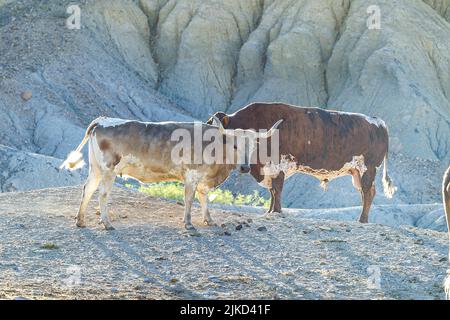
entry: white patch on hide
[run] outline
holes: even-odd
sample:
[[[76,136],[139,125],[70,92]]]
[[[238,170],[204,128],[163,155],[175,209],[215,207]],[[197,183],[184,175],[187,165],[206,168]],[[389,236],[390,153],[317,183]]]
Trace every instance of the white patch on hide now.
[[[353,156],[351,161],[344,164],[342,168],[338,170],[314,169],[308,166],[297,165],[295,158],[291,155],[282,155],[281,160],[279,164],[268,164],[263,167],[261,173],[265,177],[259,184],[264,187],[268,188],[271,187],[272,179],[276,178],[282,170],[283,171],[286,179],[296,173],[304,173],[315,177],[321,181],[321,186],[325,189],[327,188],[328,182],[338,177],[351,174],[351,170],[358,170],[361,176],[368,170],[365,164],[363,155],[357,156]]]
[[[185,176],[185,184],[198,184],[202,179],[204,175],[204,174],[196,170],[187,170],[184,176]]]
[[[317,178],[322,181],[328,180],[328,182],[338,177],[350,174],[350,169],[355,169],[359,171],[361,176],[366,172],[367,168],[364,162],[364,155],[354,156],[350,162],[345,163],[341,169],[337,170],[316,169],[312,169],[311,167],[299,165],[297,169],[297,172],[305,173],[313,176]]]
[[[114,127],[133,121],[131,120],[126,120],[118,118],[103,118],[98,121],[98,124],[104,127]]]

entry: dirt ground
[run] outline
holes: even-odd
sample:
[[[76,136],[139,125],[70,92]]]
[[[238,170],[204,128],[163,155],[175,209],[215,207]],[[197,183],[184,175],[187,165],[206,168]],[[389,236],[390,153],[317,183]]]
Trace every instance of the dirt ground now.
[[[228,212],[220,210],[211,211],[218,227],[200,227],[200,213],[197,207],[193,213],[193,222],[198,228],[199,234],[195,236],[186,233],[182,225],[183,205],[116,188],[113,192],[111,210],[116,231],[106,231],[97,223],[98,217],[95,212],[96,201],[92,201],[85,230],[76,228],[74,219],[80,198],[81,186],[24,192],[0,194],[0,299],[213,299],[444,299],[442,284],[448,265],[448,247],[446,234],[407,226],[395,228],[373,224],[363,225],[358,223],[304,219],[295,214],[279,215],[266,217],[256,213]]]

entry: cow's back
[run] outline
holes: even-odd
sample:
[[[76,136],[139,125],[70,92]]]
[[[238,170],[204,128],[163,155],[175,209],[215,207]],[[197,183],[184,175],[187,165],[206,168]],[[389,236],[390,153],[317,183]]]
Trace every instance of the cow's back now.
[[[231,115],[228,128],[239,128],[248,129],[252,128],[257,130],[270,128],[278,119],[285,119],[280,127],[280,155],[289,155],[295,157],[298,163],[315,169],[339,170],[355,156],[363,155],[367,164],[379,166],[382,162],[388,146],[388,135],[386,127],[379,120],[356,114],[313,108],[298,107],[280,103],[253,103]]]

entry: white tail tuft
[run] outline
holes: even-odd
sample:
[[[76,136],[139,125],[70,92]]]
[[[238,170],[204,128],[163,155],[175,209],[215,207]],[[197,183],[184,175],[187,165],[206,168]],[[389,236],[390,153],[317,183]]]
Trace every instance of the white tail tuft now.
[[[60,167],[60,170],[64,168],[68,170],[73,171],[82,168],[85,164],[82,153],[78,151],[71,151],[66,160],[64,161]]]
[[[384,159],[384,167],[382,181],[383,188],[384,194],[387,198],[391,199],[396,191],[397,189],[394,185],[392,179],[389,177],[387,167],[387,152]]]
[[[391,180],[389,176],[385,175],[384,177],[383,175],[382,181],[384,194],[387,198],[391,199],[396,191],[397,189],[394,185],[392,180]]]

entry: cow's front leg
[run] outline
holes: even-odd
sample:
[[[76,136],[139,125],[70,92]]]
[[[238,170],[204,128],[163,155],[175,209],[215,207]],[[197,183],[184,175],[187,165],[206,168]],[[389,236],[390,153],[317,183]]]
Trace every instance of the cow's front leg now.
[[[270,204],[268,210],[267,209],[266,214],[272,213],[273,211],[275,200],[273,189],[274,188],[269,188],[270,198]]]
[[[273,205],[272,212],[281,213],[282,211],[281,200],[281,196],[283,188],[285,175],[284,172],[281,171],[277,177],[273,179],[272,180],[272,188],[271,193],[273,193]]]
[[[191,221],[191,209],[195,194],[197,184],[193,183],[189,183],[185,182],[185,191],[184,202],[185,206],[184,211],[184,221],[185,227],[187,230],[194,231],[196,230]]]
[[[101,218],[100,216],[100,222],[104,225],[106,230],[115,230],[109,218],[108,213],[108,202],[115,178],[115,174],[113,172],[109,172],[104,174],[101,181],[100,186],[99,202]]]
[[[100,181],[100,173],[91,166],[88,178],[83,188],[82,194],[82,198],[78,212],[76,218],[76,225],[81,228],[86,227],[85,220],[85,214],[89,203],[94,193],[97,189]]]
[[[210,215],[210,213],[208,209],[208,200],[207,193],[208,195],[208,190],[203,189],[199,189],[198,191],[200,206],[201,204],[201,210],[203,218],[203,223],[208,226],[217,226],[217,225],[213,220]]]

